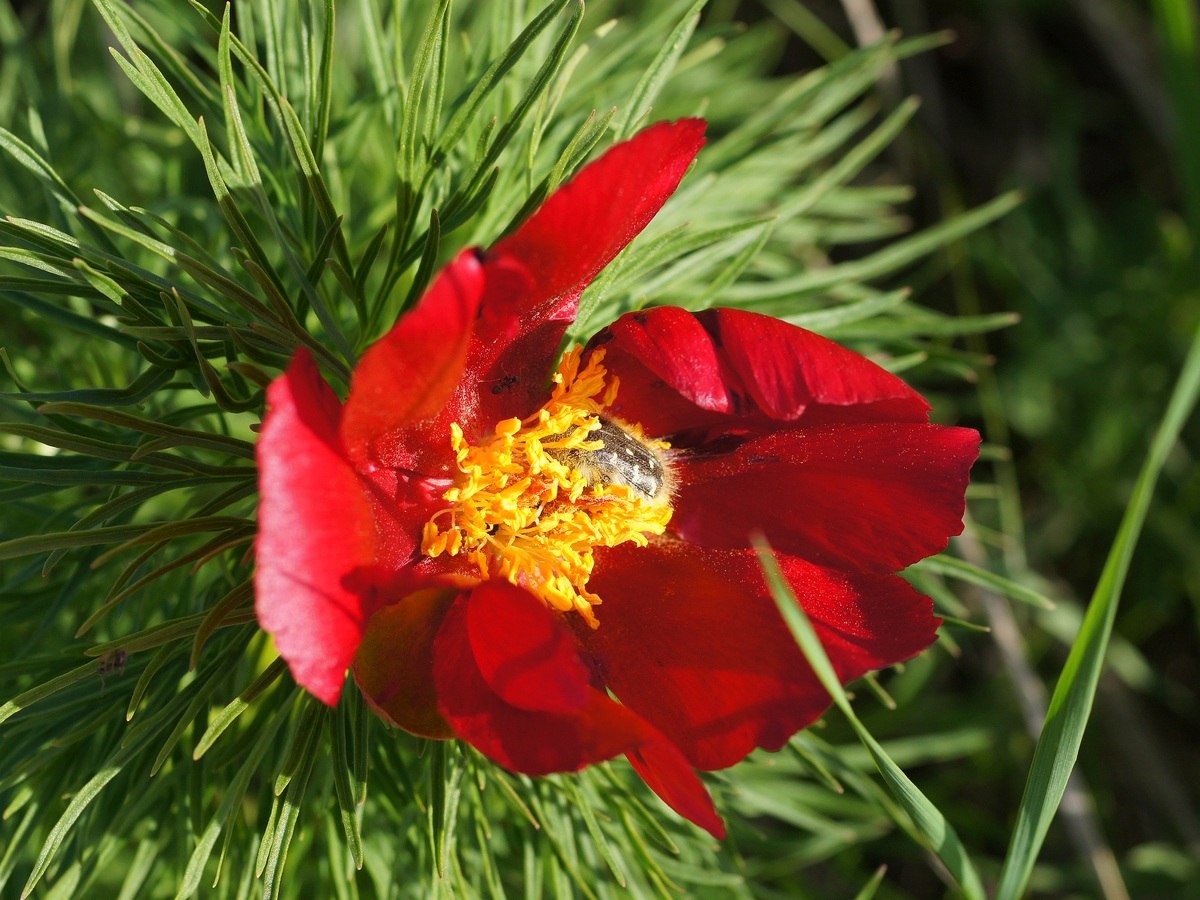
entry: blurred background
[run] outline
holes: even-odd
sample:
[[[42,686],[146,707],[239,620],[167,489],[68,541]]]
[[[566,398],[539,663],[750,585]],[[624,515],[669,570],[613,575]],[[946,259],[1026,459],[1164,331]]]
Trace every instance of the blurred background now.
[[[909,278],[925,302],[956,313],[1015,311],[1019,324],[965,343],[994,357],[994,371],[979,375],[979,410],[987,440],[1012,447],[1012,467],[996,466],[1000,506],[1020,504],[1024,541],[999,541],[1001,564],[1016,574],[1026,565],[1058,593],[1086,604],[1098,577],[1133,484],[1200,318],[1197,235],[1187,219],[1186,162],[1200,160],[1200,146],[1183,144],[1179,120],[1189,115],[1170,91],[1167,56],[1151,5],[1120,0],[806,0],[738,4],[739,13],[774,18],[790,32],[779,58],[780,71],[802,70],[889,29],[915,34],[946,31],[954,37],[940,49],[905,60],[878,89],[883,104],[914,94],[922,100],[916,123],[892,147],[889,173],[918,189],[908,211],[920,226],[1018,187],[1027,201],[999,223],[936,258]],[[1042,857],[1046,895],[1123,896],[1104,845],[1110,846],[1134,897],[1199,896],[1200,825],[1195,813],[1200,780],[1200,531],[1200,472],[1194,462],[1200,424],[1192,419],[1165,470],[1123,594],[1108,666],[1080,757],[1086,791],[1076,795],[1080,810],[1061,810]],[[1061,609],[1033,626],[1018,613],[1016,642],[993,620],[993,642],[967,641],[962,668],[947,674],[956,709],[972,709],[981,724],[1015,721],[1022,698],[1035,699],[1040,682],[1052,690],[1079,613]],[[959,793],[960,819],[993,817],[997,854],[1008,836],[1005,815],[1019,801],[1030,739],[1013,732],[976,758],[983,771],[1011,770],[1008,795],[998,795],[991,774],[971,783],[939,783]],[[1054,864],[1090,866],[1100,883],[1054,881]],[[1013,652],[1033,665],[1024,672]]]

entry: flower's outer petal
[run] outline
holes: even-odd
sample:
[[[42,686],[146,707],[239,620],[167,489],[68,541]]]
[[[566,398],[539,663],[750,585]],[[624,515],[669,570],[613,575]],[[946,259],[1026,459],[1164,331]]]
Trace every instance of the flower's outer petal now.
[[[544,711],[512,706],[489,685],[476,659],[470,633],[471,606],[491,606],[485,614],[503,617],[512,612],[517,623],[537,614],[549,619],[554,627],[566,630],[535,597],[504,582],[492,581],[461,597],[448,612],[434,644],[434,671],[440,710],[455,732],[493,760],[510,769],[532,775],[576,770],[623,753],[645,740],[636,725],[637,720],[590,685],[580,665],[556,672],[557,652],[523,660],[530,673],[523,680],[529,682],[541,675],[553,684]],[[564,711],[562,681],[581,677],[577,684],[579,705],[574,710]],[[522,701],[532,706],[528,692],[522,692]]]
[[[598,628],[577,627],[577,634],[596,660],[603,680],[624,705],[650,722],[698,768],[708,770],[732,766],[756,747],[777,750],[790,736],[819,717],[830,702],[780,616],[753,551],[715,550],[674,541],[658,541],[643,549],[625,545],[597,552],[597,566],[588,587],[603,597]],[[838,573],[777,553],[778,561],[818,633],[841,681],[852,680],[867,671],[909,659],[932,643],[938,623],[929,601],[899,577]]]
[[[652,725],[592,685],[589,670],[578,657],[564,665],[567,647],[575,641],[561,620],[530,594],[503,581],[491,581],[460,597],[447,613],[434,645],[434,670],[440,710],[455,732],[491,759],[510,770],[535,775],[577,770],[624,753],[631,755],[648,782],[674,810],[714,834],[721,837],[724,828],[703,785],[681,756]],[[507,636],[500,647],[483,647],[484,640],[498,635],[506,626],[515,632],[528,627],[535,636]],[[508,661],[499,658],[503,648],[513,649],[518,655]],[[476,653],[482,649],[489,675],[483,674]],[[493,683],[523,706],[515,706],[492,687]],[[536,688],[539,681],[547,686],[540,700]]]
[[[770,316],[736,309],[720,308],[703,311],[697,315],[722,349],[723,356],[745,387],[757,407],[771,418],[788,422],[799,418],[810,405],[856,408],[856,414],[872,420],[927,422],[929,405],[920,395],[900,379],[869,360],[824,337]]]
[[[946,547],[949,536],[961,533],[969,471],[978,454],[979,436],[973,429],[904,423],[883,423],[802,428],[777,432],[750,440],[730,453],[680,455],[675,471],[679,484],[671,530],[685,540],[708,546],[746,547],[751,531],[761,530],[775,549],[834,569],[880,573],[895,572]]]
[[[434,739],[449,739],[454,733],[438,711],[436,690],[433,674],[433,643],[446,611],[461,591],[451,588],[430,587],[407,595],[400,601],[380,609],[370,620],[353,663],[353,675],[372,709],[384,719],[413,734]]]
[[[652,436],[668,434],[745,412],[740,402],[741,385],[721,359],[720,349],[695,315],[681,308],[668,306],[626,314],[594,338],[590,346],[604,344],[606,348],[605,367],[621,381],[613,411],[628,421],[637,422]]]
[[[257,447],[260,482],[259,531],[256,543],[256,612],[262,628],[269,632],[297,682],[323,702],[334,705],[340,696],[346,670],[355,655],[368,615],[363,585],[354,585],[355,577],[371,567],[375,553],[375,533],[372,514],[361,480],[342,451],[337,431],[343,410],[335,394],[322,378],[308,351],[300,349],[285,373],[268,388],[268,410]]]
[[[680,815],[707,831],[720,841],[726,837],[725,823],[716,811],[711,796],[686,758],[678,749],[665,741],[645,744],[625,755],[632,766],[647,784],[666,804]]]
[[[480,420],[490,422],[513,416],[524,417],[535,408],[556,360],[563,333],[576,316],[581,292],[605,266],[646,227],[674,191],[704,142],[705,122],[697,118],[651,125],[627,141],[614,146],[552,194],[512,235],[500,241],[483,255],[487,287],[482,316],[468,366],[480,384]]]
[[[672,306],[627,313],[592,339],[591,347],[606,347],[605,365],[622,383],[613,412],[621,418],[640,423],[651,436],[667,435],[701,427],[766,431],[791,423],[898,421],[926,423],[929,407],[922,397],[898,378],[867,359],[809,331],[766,315],[731,309],[706,310],[694,315]]]
[[[484,272],[475,251],[466,250],[447,266],[412,311],[401,317],[393,328],[367,351],[356,367],[341,429],[345,447],[362,466],[369,456],[388,456],[372,446],[377,442],[435,417],[444,409],[462,380],[468,348],[484,290]]]
[[[528,593],[505,582],[498,581],[478,586],[468,609],[468,635],[475,661],[489,688],[506,703],[524,710],[571,714],[586,705],[589,688],[589,672],[580,657],[572,634],[539,603],[528,603]]]
[[[522,315],[533,323],[541,318],[543,304],[553,304],[561,298],[577,294],[647,225],[674,191],[704,142],[705,122],[697,118],[651,125],[626,142],[615,145],[551,195],[541,207],[510,236],[500,241],[488,253],[489,258],[517,260],[534,279],[529,293],[522,300]]]

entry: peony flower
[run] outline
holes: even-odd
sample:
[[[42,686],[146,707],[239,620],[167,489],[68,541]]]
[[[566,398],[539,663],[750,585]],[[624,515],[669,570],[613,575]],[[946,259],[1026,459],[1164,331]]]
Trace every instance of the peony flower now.
[[[672,194],[704,141],[701,120],[651,126],[585,168],[511,235],[488,250],[466,250],[444,269],[419,304],[363,356],[343,406],[303,349],[272,387],[258,450],[262,493],[257,546],[257,614],[299,683],[327,705],[337,703],[349,668],[375,713],[409,732],[433,738],[459,737],[509,770],[535,775],[571,771],[623,754],[654,791],[681,815],[720,838],[725,827],[696,771],[728,768],[759,746],[773,751],[821,715],[830,702],[783,623],[748,541],[752,531],[764,533],[843,681],[913,657],[933,642],[938,623],[929,601],[894,572],[941,550],[961,530],[965,487],[979,444],[975,431],[928,424],[928,403],[896,377],[824,338],[770,317],[733,309],[653,308],[623,316],[554,364],[584,287],[640,232]]]

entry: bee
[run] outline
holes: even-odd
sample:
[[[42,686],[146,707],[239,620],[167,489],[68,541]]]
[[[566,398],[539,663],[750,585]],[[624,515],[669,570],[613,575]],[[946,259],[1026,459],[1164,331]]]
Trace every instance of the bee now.
[[[633,493],[648,502],[660,504],[669,502],[673,486],[670,468],[663,450],[614,420],[599,417],[600,427],[587,434],[589,442],[602,441],[604,445],[594,450],[579,449],[547,450],[550,454],[579,472],[589,485],[602,484],[619,484],[630,488]]]

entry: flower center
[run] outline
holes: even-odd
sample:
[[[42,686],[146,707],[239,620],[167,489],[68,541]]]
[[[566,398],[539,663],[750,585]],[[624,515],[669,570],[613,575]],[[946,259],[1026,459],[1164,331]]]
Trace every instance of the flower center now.
[[[455,485],[442,496],[453,505],[435,514],[423,528],[422,552],[428,556],[465,555],[486,577],[502,577],[534,594],[559,611],[576,610],[593,628],[599,625],[592,608],[602,601],[586,589],[594,564],[593,547],[611,547],[629,541],[646,547],[648,535],[662,534],[672,514],[670,471],[665,458],[668,443],[648,440],[637,425],[620,424],[600,414],[615,398],[618,386],[616,377],[606,379],[602,348],[595,351],[580,372],[581,348],[575,347],[565,355],[553,379],[555,385],[549,402],[528,419],[507,419],[496,424],[493,435],[475,447],[466,441],[458,423],[451,424],[451,441],[459,473]]]

